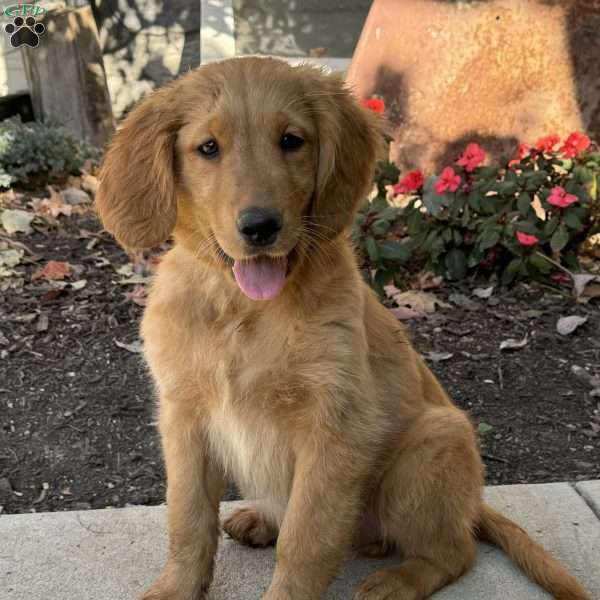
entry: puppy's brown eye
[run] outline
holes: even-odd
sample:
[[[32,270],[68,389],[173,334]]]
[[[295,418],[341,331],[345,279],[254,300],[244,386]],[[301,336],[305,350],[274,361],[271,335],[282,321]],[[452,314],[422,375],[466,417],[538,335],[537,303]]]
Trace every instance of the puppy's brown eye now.
[[[291,151],[295,150],[299,148],[304,144],[304,140],[300,137],[293,134],[287,133],[281,138],[280,143],[280,147],[285,151]]]
[[[198,149],[199,154],[205,158],[212,159],[218,155],[219,149],[217,142],[214,140],[209,140],[199,146]]]

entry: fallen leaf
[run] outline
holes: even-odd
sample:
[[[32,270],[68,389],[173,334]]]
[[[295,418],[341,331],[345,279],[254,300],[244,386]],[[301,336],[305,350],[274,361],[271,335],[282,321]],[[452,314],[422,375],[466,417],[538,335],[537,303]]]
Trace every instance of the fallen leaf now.
[[[119,280],[119,284],[124,285],[128,285],[145,284],[149,282],[151,278],[150,276],[140,274],[134,271],[135,265],[131,263],[128,263],[116,269],[116,272],[124,277],[124,279]]]
[[[479,305],[467,296],[463,294],[456,293],[449,296],[449,300],[456,305],[466,310],[473,311],[479,310]]]
[[[5,266],[3,267],[11,268],[17,266],[21,261],[24,255],[24,251],[12,249],[6,250],[0,250],[0,267]]]
[[[50,260],[41,270],[36,271],[32,276],[32,281],[42,278],[48,280],[48,281],[61,280],[67,277],[71,274],[71,265],[67,262]]]
[[[49,214],[53,217],[56,218],[61,215],[70,216],[73,209],[71,205],[67,204],[61,192],[57,192],[52,186],[48,186],[48,190],[50,194],[50,198],[36,198],[32,200],[31,204],[36,213],[43,214]]]
[[[49,489],[50,489],[49,483],[43,481],[42,485],[42,489],[40,494],[37,499],[33,500],[33,504],[38,504],[42,502],[46,497]]]
[[[436,306],[446,307],[450,306],[443,302],[431,293],[418,290],[412,290],[401,292],[394,288],[395,291],[391,290],[391,298],[401,307],[408,307],[417,312],[430,314],[435,312]],[[386,288],[391,287],[395,286],[386,286]]]
[[[484,435],[494,429],[494,427],[484,422],[480,422],[478,425],[477,430],[479,434]]]
[[[17,209],[12,210],[4,210],[1,215],[0,219],[3,227],[9,235],[16,232],[31,233],[32,229],[30,225],[34,217],[33,213]]]
[[[490,297],[494,291],[494,287],[493,285],[485,288],[481,288],[479,287],[474,289],[472,293],[477,297],[483,299],[491,298]]]
[[[528,336],[526,336],[520,340],[510,338],[501,342],[500,346],[500,350],[515,350],[524,348],[528,342]]]
[[[142,285],[137,284],[130,292],[125,293],[126,298],[130,300],[136,304],[140,306],[146,306],[147,302],[147,289]]]
[[[70,187],[62,191],[62,195],[66,203],[70,205],[74,205],[87,204],[91,202],[91,198],[87,192],[81,189],[78,189],[74,187]]]
[[[84,288],[87,284],[87,280],[83,279],[82,280],[78,280],[70,284],[72,290],[80,290]]]
[[[582,273],[573,275],[573,292],[578,303],[586,303],[593,298],[600,297],[600,276]]]
[[[439,352],[431,351],[426,354],[426,358],[427,358],[433,362],[436,363],[448,360],[453,357],[453,353],[443,352]]]
[[[443,277],[434,275],[432,272],[426,271],[418,274],[416,278],[413,282],[411,288],[423,290],[439,288],[443,281]]]
[[[418,312],[410,308],[402,306],[390,309],[391,313],[399,320],[407,320],[415,318],[424,318],[425,314],[421,312]]]
[[[116,339],[114,339],[115,344],[119,347],[124,349],[132,353],[141,353],[143,350],[143,346],[141,341],[137,340],[129,344],[120,341]]]
[[[573,315],[559,318],[556,327],[558,333],[564,336],[568,335],[574,332],[577,328],[583,324],[588,320],[588,316],[579,316]]]
[[[97,177],[88,173],[84,172],[81,177],[81,184],[82,188],[91,194],[95,195],[97,191],[99,183]]]
[[[35,327],[37,332],[44,332],[48,330],[49,322],[48,316],[47,315],[42,313],[39,316]]]

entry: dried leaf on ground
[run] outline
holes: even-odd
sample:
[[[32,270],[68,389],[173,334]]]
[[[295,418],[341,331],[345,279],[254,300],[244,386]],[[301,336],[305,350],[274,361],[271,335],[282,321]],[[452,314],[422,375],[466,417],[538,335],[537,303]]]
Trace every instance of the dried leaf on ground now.
[[[425,314],[421,312],[418,312],[410,308],[403,306],[390,309],[390,310],[395,317],[400,320],[407,320],[425,317]]]
[[[114,339],[115,344],[119,347],[133,353],[141,353],[143,350],[143,346],[141,340],[136,340],[130,344],[122,342],[116,339]]]
[[[17,232],[28,233],[32,233],[31,222],[35,216],[31,213],[18,209],[4,210],[1,215],[0,219],[2,226],[9,235]]]
[[[434,275],[432,272],[426,271],[418,274],[414,281],[412,282],[411,287],[414,289],[424,290],[437,288],[441,286],[443,282],[443,277]]]
[[[123,279],[119,280],[119,284],[124,285],[131,285],[144,284],[149,283],[151,277],[134,271],[140,268],[137,264],[128,263],[116,269],[116,272],[124,277]]]
[[[588,316],[581,316],[574,315],[570,316],[562,317],[558,320],[556,327],[557,332],[561,335],[565,336],[570,334],[574,332],[577,328],[583,324],[588,320]]]
[[[507,350],[516,350],[524,348],[528,342],[528,336],[526,335],[523,339],[519,340],[512,338],[502,341],[500,345],[500,351]]]
[[[89,194],[85,191],[74,187],[71,187],[61,191],[65,201],[70,205],[76,205],[87,204],[91,203],[91,198]]]
[[[449,307],[449,305],[440,300],[433,293],[417,290],[412,290],[401,292],[394,286],[385,286],[386,294],[396,302],[401,307],[408,307],[417,312],[430,314],[435,312],[436,306]]]
[[[584,368],[575,364],[571,366],[571,372],[582,382],[588,385],[593,388],[600,388],[600,375],[594,376],[590,373]]]
[[[456,305],[466,310],[472,311],[479,310],[480,306],[466,295],[458,293],[454,293],[449,296],[449,300]]]
[[[432,362],[436,363],[448,360],[453,357],[453,353],[445,352],[440,352],[430,351],[425,355],[427,359],[431,360]]]
[[[70,204],[66,203],[64,198],[61,192],[57,192],[52,186],[48,186],[48,190],[50,194],[50,198],[34,198],[30,203],[35,212],[39,214],[48,214],[55,218],[61,215],[69,216],[72,214],[73,208]]]
[[[477,430],[479,434],[484,435],[494,429],[494,427],[484,422],[480,422],[478,425]]]
[[[70,285],[71,289],[76,290],[80,290],[84,288],[87,284],[87,280],[83,279],[72,282]]]
[[[136,304],[140,306],[146,306],[147,302],[147,289],[142,285],[137,284],[130,292],[125,293],[126,298],[130,300]]]
[[[494,289],[494,285],[484,288],[479,287],[474,289],[472,293],[475,296],[482,299],[486,299],[490,298],[493,293]]]
[[[71,274],[71,265],[65,261],[54,261],[52,260],[47,262],[43,268],[35,272],[32,276],[32,281],[42,278],[51,281],[61,280],[67,277]]]
[[[37,332],[44,332],[48,330],[49,322],[48,316],[47,315],[42,313],[39,316],[35,327]]]
[[[11,268],[19,265],[24,255],[24,251],[15,249],[8,249],[6,250],[0,250],[0,271],[4,267]]]
[[[588,303],[592,298],[596,298],[600,297],[600,276],[591,274],[582,273],[573,275],[573,292],[578,303]]]

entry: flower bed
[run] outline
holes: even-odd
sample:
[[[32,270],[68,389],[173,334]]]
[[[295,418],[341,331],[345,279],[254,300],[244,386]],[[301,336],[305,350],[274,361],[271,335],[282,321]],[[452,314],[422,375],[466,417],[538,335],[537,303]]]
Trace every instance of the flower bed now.
[[[424,268],[447,278],[457,280],[475,272],[498,275],[504,285],[523,278],[548,278],[558,270],[578,269],[578,248],[583,241],[600,230],[600,212],[598,194],[600,178],[600,151],[587,135],[576,131],[563,140],[556,135],[545,136],[530,146],[524,143],[518,146],[515,156],[492,164],[481,146],[471,142],[453,165],[448,165],[438,174],[425,174],[414,170],[401,176],[395,165],[386,161],[379,163],[375,178],[377,192],[360,211],[354,227],[353,238],[362,255],[364,276],[380,294],[387,283],[398,282],[400,266],[410,260],[422,261]],[[364,103],[366,107],[380,113],[386,110],[381,100],[372,99]]]

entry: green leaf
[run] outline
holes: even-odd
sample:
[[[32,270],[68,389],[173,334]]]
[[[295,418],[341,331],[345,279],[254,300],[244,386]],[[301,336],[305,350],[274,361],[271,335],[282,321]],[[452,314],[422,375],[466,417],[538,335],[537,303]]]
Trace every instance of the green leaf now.
[[[366,248],[369,258],[373,262],[377,262],[379,259],[379,252],[377,243],[375,239],[371,236],[366,238],[365,243]]]
[[[468,196],[468,203],[471,208],[479,213],[481,210],[483,195],[476,191],[471,191]]]
[[[449,274],[452,279],[459,280],[465,277],[467,270],[467,261],[464,252],[458,248],[452,248],[447,254],[444,261]]]
[[[545,259],[541,256],[537,254],[533,254],[529,256],[529,262],[542,273],[546,274],[552,271],[554,267],[549,261]]]
[[[479,180],[493,178],[495,178],[498,173],[498,167],[490,166],[480,167],[477,173]]]
[[[556,214],[550,218],[546,223],[544,226],[544,232],[547,237],[551,236],[556,229],[558,225],[560,220],[559,215]]]
[[[500,240],[500,232],[496,229],[485,229],[482,234],[479,241],[479,246],[482,251],[486,250],[498,244]]]
[[[576,213],[567,209],[564,214],[564,220],[567,226],[572,229],[578,231],[582,229],[583,225]]]
[[[512,195],[520,188],[516,182],[509,181],[505,181],[498,184],[496,188],[500,195],[507,197]]]
[[[405,244],[391,240],[379,242],[379,254],[382,258],[390,260],[405,261],[410,257],[410,252]]]
[[[445,193],[441,195],[437,194],[434,188],[435,183],[437,180],[437,176],[429,176],[426,181],[423,188],[423,204],[427,210],[431,215],[438,216],[441,212],[442,207],[449,206],[453,198],[453,194]]]
[[[531,201],[531,196],[528,192],[524,191],[519,196],[517,202],[517,208],[523,216],[527,216],[532,209],[531,205],[532,199]]]
[[[393,273],[385,269],[378,269],[375,275],[373,280],[374,286],[376,290],[380,296],[385,297],[384,286],[387,285],[392,278],[393,277]]]
[[[384,219],[378,219],[372,223],[371,227],[371,231],[376,235],[380,236],[385,234],[389,230],[390,226],[390,222]]]
[[[569,235],[566,228],[564,224],[560,224],[552,236],[550,244],[553,251],[558,252],[562,250],[567,244],[569,240]]]

